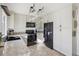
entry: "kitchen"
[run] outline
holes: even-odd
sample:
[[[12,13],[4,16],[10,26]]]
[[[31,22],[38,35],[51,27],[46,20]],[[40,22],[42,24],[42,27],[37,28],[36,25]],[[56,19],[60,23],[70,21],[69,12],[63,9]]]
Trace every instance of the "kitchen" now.
[[[33,52],[35,51],[38,54],[35,54],[35,55],[42,55],[43,54],[42,51],[45,51],[44,53],[44,55],[72,55],[72,4],[70,3],[70,4],[67,3],[67,4],[66,3],[56,3],[54,4],[54,3],[52,3],[50,4],[48,3],[47,4],[45,3],[45,4],[42,3],[41,4],[39,3],[39,4],[28,4],[28,3],[20,3],[18,4],[18,3],[10,3],[10,4],[9,3],[4,3],[0,5],[4,5],[7,6],[9,11],[9,10],[11,15],[10,16],[7,16],[4,13],[2,15],[5,15],[5,19],[7,19],[6,21],[1,20],[3,23],[2,23],[2,28],[1,29],[3,29],[2,31],[2,35],[5,35],[3,37],[7,36],[7,34],[16,34],[16,35],[11,35],[10,36],[8,35],[7,39],[9,39],[10,38],[12,40],[13,39],[16,39],[12,41],[8,41],[4,39],[5,43],[4,43],[4,51],[3,52],[4,55],[8,54],[7,55],[11,55],[12,54],[12,55],[30,55],[30,54],[34,55],[33,53],[30,52],[29,53],[27,53],[28,52],[28,50],[30,50],[30,49],[27,49],[31,47],[31,50]],[[24,46],[27,46],[28,44],[33,45],[33,46],[30,46],[28,48]],[[7,52],[11,50],[6,50],[11,48],[12,51],[11,52]],[[28,39],[28,40],[23,41],[24,39]],[[46,51],[50,51],[50,53],[46,52]],[[36,26],[31,26],[31,24]],[[19,49],[21,49],[21,51],[19,52]],[[36,51],[41,51],[38,53]],[[31,43],[27,43],[31,41]],[[4,26],[4,24],[7,24]],[[31,31],[31,30],[34,30],[34,31]],[[18,44],[16,42],[18,41]],[[12,43],[12,42],[15,42],[15,43]],[[0,17],[1,19],[2,17]],[[29,25],[28,27],[27,25]],[[29,32],[28,30],[30,30]],[[49,39],[51,40],[49,41]],[[24,43],[26,43],[25,45]],[[66,45],[65,43],[67,43]],[[15,50],[14,48],[16,48]],[[24,50],[22,50],[24,48]],[[46,50],[44,50],[46,48]],[[36,51],[34,49],[36,49]],[[5,28],[5,31],[4,28]],[[17,41],[16,38],[17,38]],[[18,39],[21,38],[21,39]],[[40,42],[40,45],[39,45]],[[19,54],[22,53],[22,54]],[[52,8],[52,7],[54,7]],[[30,27],[32,27],[30,28]],[[12,32],[14,32],[12,33]],[[11,36],[13,36],[11,37]],[[22,46],[22,45],[24,45]],[[14,46],[12,47],[12,46]],[[34,47],[34,46],[36,46]],[[6,48],[8,48],[6,49]],[[35,48],[33,49],[33,48]],[[50,49],[50,48],[52,48]],[[51,49],[53,49],[51,50]],[[24,52],[24,51],[26,51]],[[13,53],[13,52],[15,52]],[[26,54],[25,53],[26,52]],[[6,8],[5,8],[6,9]],[[3,11],[4,12],[4,11]],[[30,24],[30,25],[29,24]],[[36,24],[36,25],[35,25]],[[69,24],[70,24],[70,25]],[[31,32],[31,33],[30,33]],[[24,39],[23,39],[24,38]],[[31,39],[31,40],[30,39]],[[32,40],[32,41],[31,41]],[[7,41],[7,42],[6,42]],[[34,44],[34,45],[33,44]],[[25,48],[26,48],[26,49]],[[32,49],[33,49],[33,50]],[[42,50],[41,50],[42,49]]]

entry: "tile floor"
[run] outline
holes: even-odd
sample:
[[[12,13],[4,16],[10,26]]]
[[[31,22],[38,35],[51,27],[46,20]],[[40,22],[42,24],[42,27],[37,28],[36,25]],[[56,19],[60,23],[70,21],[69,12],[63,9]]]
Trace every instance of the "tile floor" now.
[[[0,47],[0,56],[4,55],[3,54],[3,47]]]
[[[5,48],[0,48],[0,55],[7,56],[64,56],[64,55],[56,51],[51,49],[44,45],[44,43],[40,40],[38,38],[37,42],[38,41],[36,45],[31,46],[27,47],[25,43],[24,41],[23,43],[23,39],[19,40],[6,42],[5,46],[3,47]]]

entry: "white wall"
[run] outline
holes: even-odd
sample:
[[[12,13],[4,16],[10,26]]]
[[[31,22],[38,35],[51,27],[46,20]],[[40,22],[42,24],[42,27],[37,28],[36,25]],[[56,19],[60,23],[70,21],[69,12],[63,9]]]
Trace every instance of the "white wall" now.
[[[42,18],[38,17],[40,18],[35,19],[37,31],[43,31],[44,27],[43,29],[44,26],[44,23],[45,19],[41,17]]]
[[[15,32],[25,32],[26,28],[26,15],[19,14],[15,14],[14,17],[14,28]]]
[[[12,15],[8,16],[8,21],[7,19],[8,24],[7,22],[8,28],[9,30],[9,28],[14,29],[14,12],[11,11],[10,14]]]
[[[54,49],[55,49],[66,55],[72,55],[72,6],[70,3],[69,5],[63,8],[62,8],[59,10],[53,13],[55,14],[53,14],[54,20]],[[60,24],[61,26],[61,32],[60,29]]]

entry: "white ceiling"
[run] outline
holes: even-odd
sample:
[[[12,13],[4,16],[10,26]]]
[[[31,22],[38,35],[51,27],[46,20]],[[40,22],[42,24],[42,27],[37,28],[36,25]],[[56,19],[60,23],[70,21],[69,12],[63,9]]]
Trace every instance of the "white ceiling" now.
[[[8,3],[5,5],[7,5],[10,11],[14,11],[16,13],[27,14],[29,10],[29,6],[32,4],[29,4],[25,3],[27,4],[23,3]]]
[[[29,9],[32,4],[33,3],[8,3],[4,4],[7,5],[9,9],[10,10],[16,12],[14,13],[27,14],[29,13]],[[43,5],[44,7],[44,11],[47,12],[54,11],[67,6],[71,5],[72,4],[64,3],[35,3],[36,5],[35,4],[36,8],[36,11],[39,7],[40,9]]]

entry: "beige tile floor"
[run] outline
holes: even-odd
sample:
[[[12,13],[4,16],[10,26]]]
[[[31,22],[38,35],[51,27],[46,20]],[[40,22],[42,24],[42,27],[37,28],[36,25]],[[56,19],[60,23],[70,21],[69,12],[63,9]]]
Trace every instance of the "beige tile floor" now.
[[[51,49],[44,45],[44,43],[39,40],[38,41],[36,45],[31,46],[27,47],[25,43],[24,41],[23,43],[23,39],[19,40],[18,40],[6,42],[4,48],[0,48],[0,55],[7,56],[64,56],[64,55],[56,51]]]
[[[30,55],[33,56],[62,56],[64,55],[56,51],[49,48],[43,44],[41,44],[43,43],[32,46],[28,47],[30,52]]]
[[[0,56],[4,55],[3,54],[3,47],[0,47]]]

